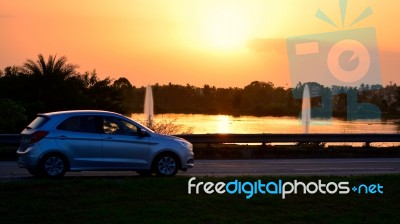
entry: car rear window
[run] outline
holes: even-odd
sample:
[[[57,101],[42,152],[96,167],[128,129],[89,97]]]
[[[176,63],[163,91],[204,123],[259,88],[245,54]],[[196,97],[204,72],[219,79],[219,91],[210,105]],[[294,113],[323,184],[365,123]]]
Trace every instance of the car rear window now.
[[[66,119],[57,126],[57,129],[60,130],[76,132],[93,133],[101,133],[102,131],[101,121],[102,121],[100,117],[96,116],[88,116],[84,115],[82,116],[73,116]]]
[[[34,119],[26,128],[29,129],[37,129],[43,126],[49,119],[47,116],[44,116],[40,115]]]

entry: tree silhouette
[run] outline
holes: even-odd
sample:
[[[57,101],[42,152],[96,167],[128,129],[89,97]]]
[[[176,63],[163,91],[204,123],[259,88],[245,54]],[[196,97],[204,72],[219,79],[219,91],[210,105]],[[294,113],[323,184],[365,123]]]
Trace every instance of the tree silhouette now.
[[[76,73],[75,70],[79,66],[71,64],[67,64],[67,57],[63,56],[57,59],[57,56],[49,55],[47,62],[45,60],[42,54],[39,54],[36,62],[30,59],[25,62],[23,66],[24,70],[26,73],[34,76],[47,78],[51,80],[65,80]]]
[[[81,74],[76,71],[78,66],[67,62],[67,57],[48,56],[47,61],[43,55],[39,54],[36,60],[29,59],[21,66],[9,66],[0,71],[0,111],[7,113],[0,122],[0,131],[7,132],[12,132],[23,127],[28,120],[32,120],[38,113],[62,110],[91,109],[109,110],[128,115],[132,113],[142,113],[145,91],[145,87],[134,87],[127,78],[121,77],[115,80],[108,77],[100,79],[95,70]],[[254,81],[242,88],[219,88],[205,84],[202,88],[190,85],[179,85],[170,83],[165,85],[153,84],[153,93],[156,113],[190,113],[244,115],[269,116],[293,116],[297,117],[301,109],[302,96],[304,84],[300,83],[292,88],[275,87],[273,83],[262,81]],[[324,106],[330,108],[329,114],[339,117],[345,117],[347,113],[347,93],[357,92],[357,102],[362,103],[371,103],[379,106],[382,114],[388,117],[399,117],[400,105],[400,87],[393,83],[387,86],[362,84],[359,88],[344,86],[323,86],[317,83],[309,83],[313,97],[311,101],[312,107],[316,110]],[[19,119],[12,120],[11,115]]]
[[[67,63],[67,58],[64,56],[57,58],[57,56],[49,55],[47,62],[43,55],[39,53],[37,61],[29,59],[22,66],[23,73],[31,78],[30,88],[34,87],[34,90],[30,94],[34,95],[32,100],[36,99],[44,104],[41,105],[47,105],[43,108],[36,108],[41,112],[69,109],[75,107],[80,100],[80,93],[77,88],[79,88],[76,84],[77,74],[75,69],[79,66]]]

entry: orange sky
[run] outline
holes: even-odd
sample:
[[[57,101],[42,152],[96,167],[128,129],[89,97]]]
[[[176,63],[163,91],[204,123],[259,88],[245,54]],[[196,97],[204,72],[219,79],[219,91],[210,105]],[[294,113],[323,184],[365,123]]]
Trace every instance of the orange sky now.
[[[40,0],[22,0],[12,1],[0,0],[0,69],[12,65],[22,65],[27,58],[36,59],[38,53],[65,55],[71,63],[78,64],[81,72],[95,69],[102,78],[109,76],[113,78],[125,76],[136,86],[158,83],[163,84],[172,83],[202,86],[206,84],[222,87],[242,87],[255,80],[271,82],[278,86],[290,85],[288,58],[285,43],[286,37],[337,31],[343,27],[336,28],[316,18],[315,14],[319,8],[336,23],[341,24],[340,10],[338,0],[200,0],[117,0],[79,0],[62,1]],[[382,74],[384,84],[392,81],[399,83],[398,67],[400,63],[400,31],[399,27],[400,15],[400,2],[396,0],[348,0],[345,28],[369,5],[372,9],[374,14],[351,28],[376,27]],[[258,43],[248,46],[247,42],[256,38]]]

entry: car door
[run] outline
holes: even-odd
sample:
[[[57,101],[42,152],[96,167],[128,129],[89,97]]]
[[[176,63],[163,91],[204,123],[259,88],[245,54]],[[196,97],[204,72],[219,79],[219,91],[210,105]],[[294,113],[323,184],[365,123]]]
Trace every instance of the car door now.
[[[120,118],[111,116],[103,116],[103,129],[104,133],[103,135],[102,150],[103,165],[111,169],[137,169],[148,168],[150,163],[149,160],[149,141],[148,137],[138,136],[138,128],[133,124]]]
[[[93,169],[93,170],[101,168],[102,164],[102,135],[100,127],[101,122],[101,118],[97,116],[81,115],[83,116],[72,116],[67,118],[59,124],[56,128],[54,136],[59,147],[62,150],[70,157],[70,165],[72,170],[81,170],[83,169],[88,170]]]

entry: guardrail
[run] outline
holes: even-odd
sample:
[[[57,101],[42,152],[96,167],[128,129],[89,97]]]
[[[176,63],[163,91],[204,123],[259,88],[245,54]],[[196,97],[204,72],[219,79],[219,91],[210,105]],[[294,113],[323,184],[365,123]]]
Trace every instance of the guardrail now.
[[[19,144],[20,142],[20,135],[18,134],[0,134],[0,143],[3,144]]]
[[[316,143],[327,142],[359,142],[364,143],[368,146],[370,143],[377,142],[400,142],[400,134],[184,134],[175,136],[183,138],[194,144],[201,143],[211,144],[226,143],[259,143],[263,144],[270,143],[301,143],[312,142]],[[13,144],[19,144],[20,140],[20,134],[0,134],[0,143]]]
[[[220,143],[261,143],[264,145],[267,143],[304,143],[311,142],[315,143],[328,142],[358,142],[365,143],[368,147],[370,143],[377,142],[400,142],[400,134],[186,134],[184,135],[175,135],[189,141],[194,144],[199,143],[215,144]]]

